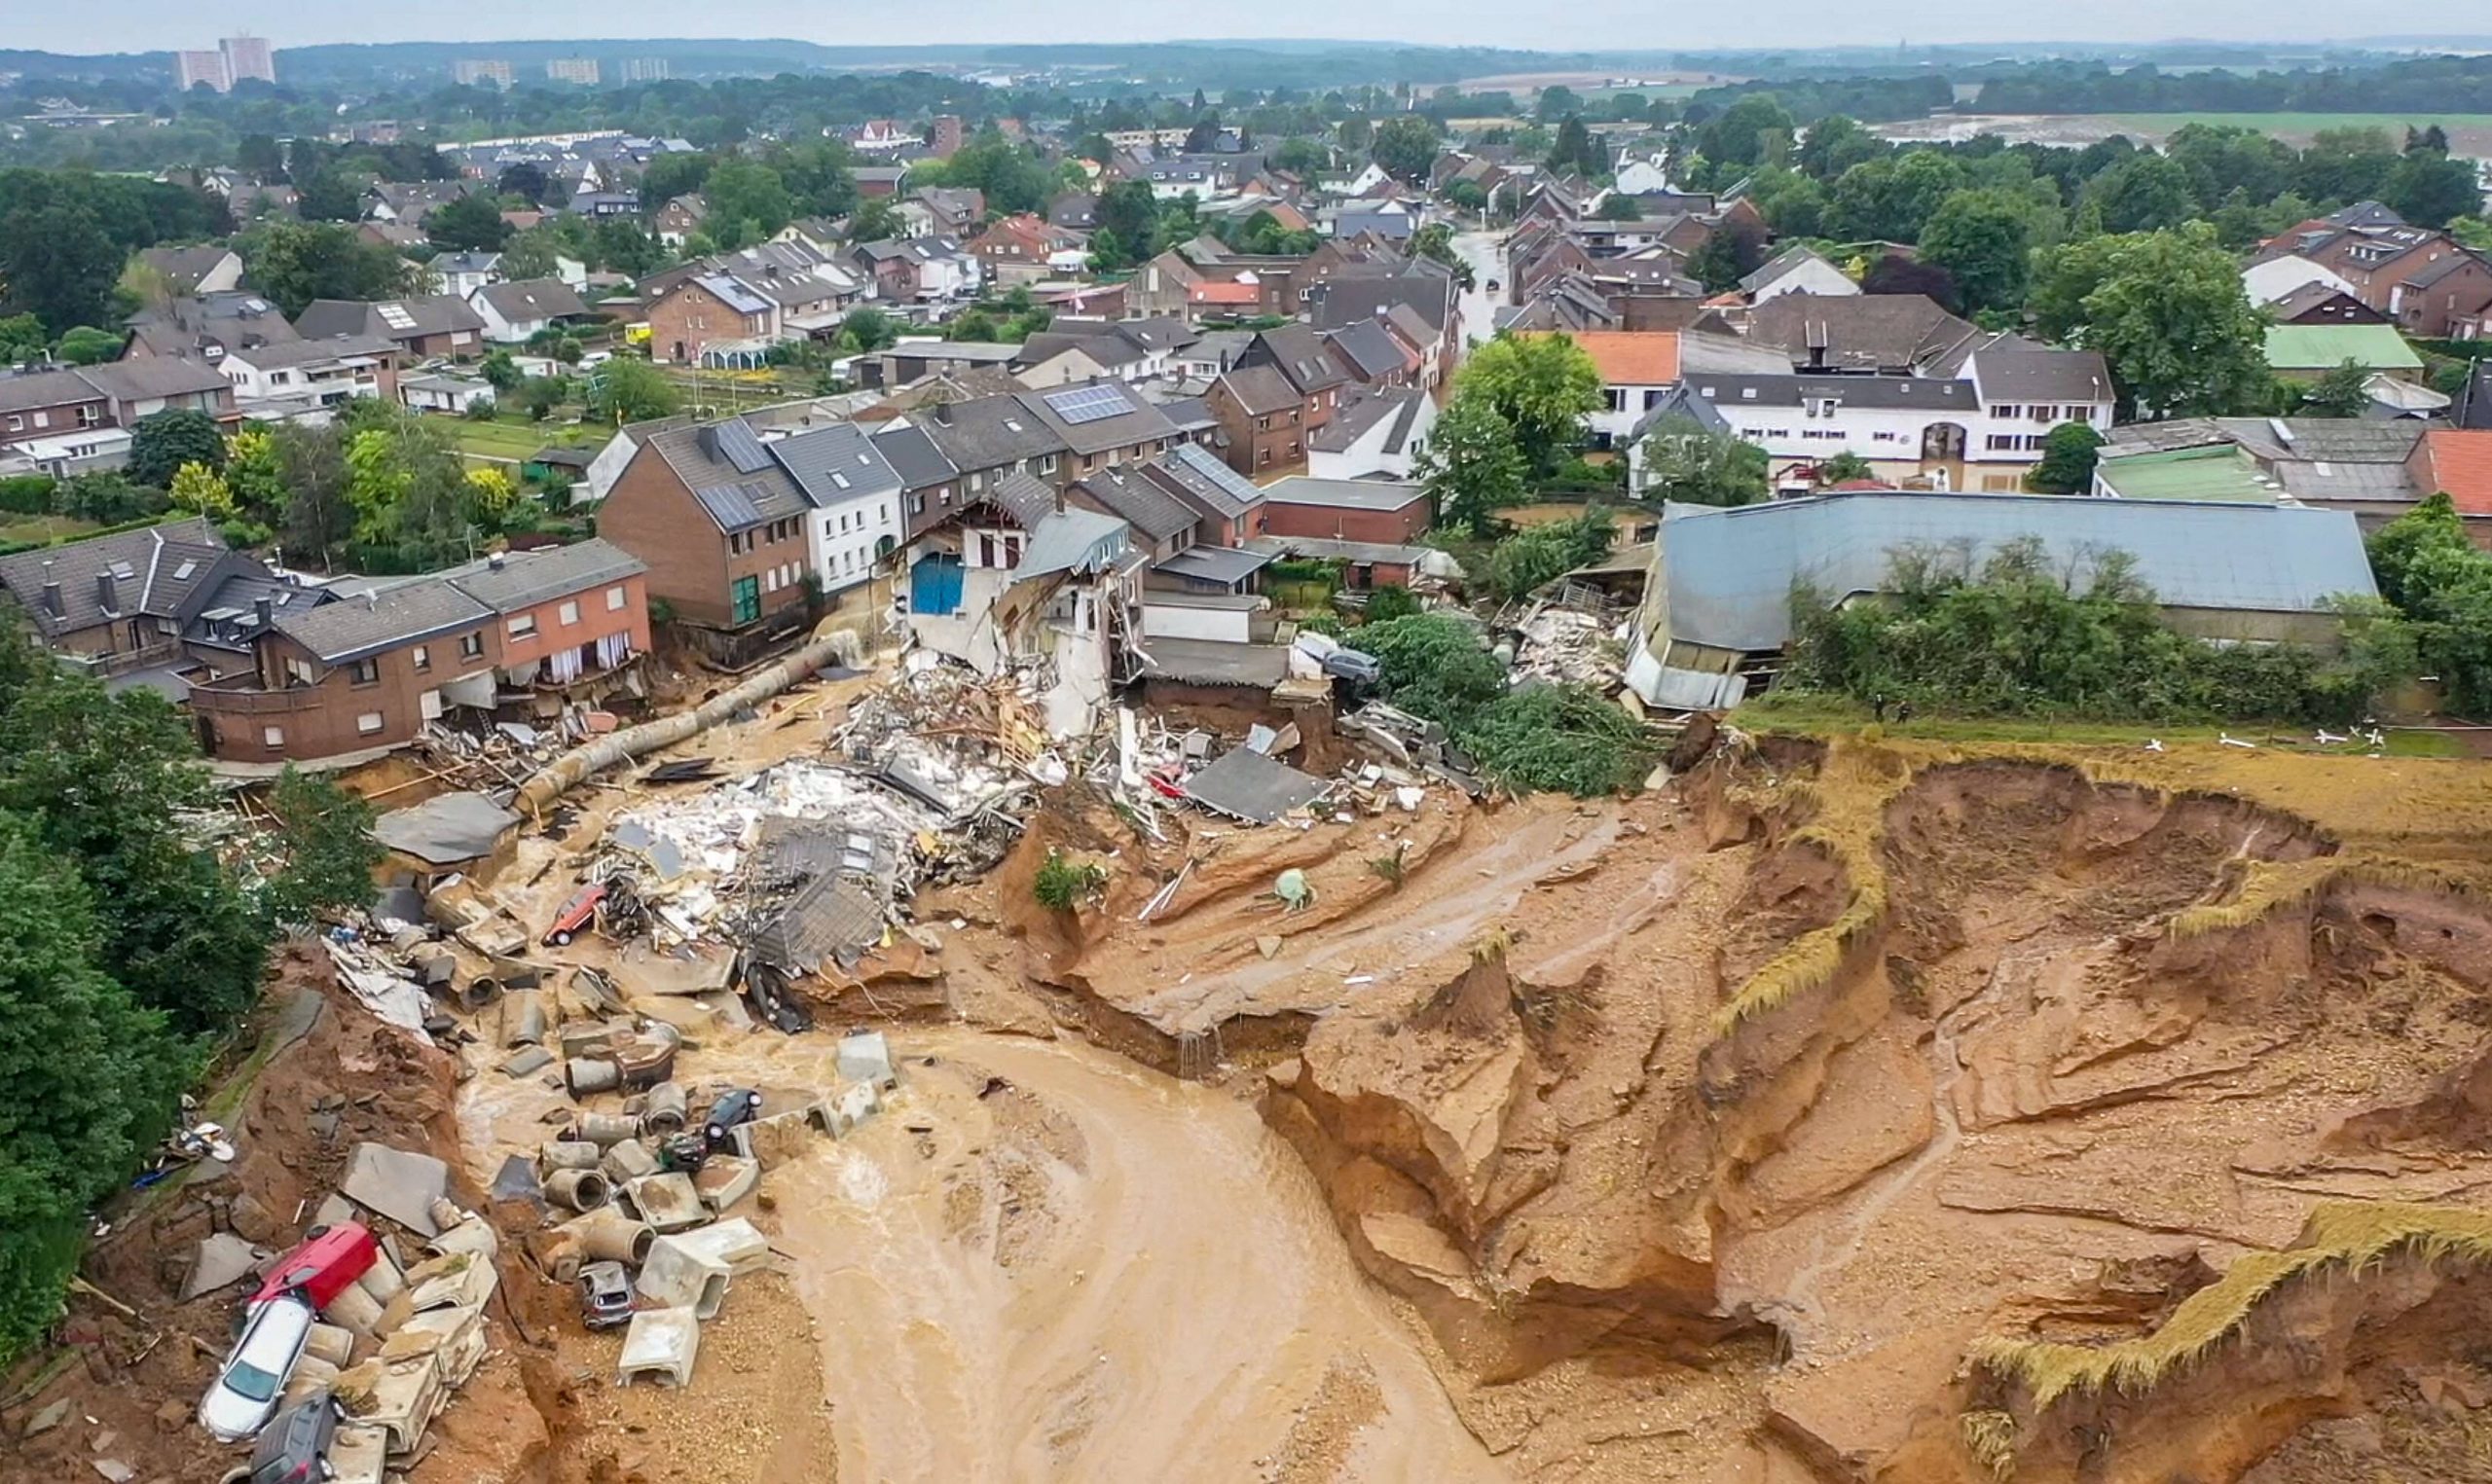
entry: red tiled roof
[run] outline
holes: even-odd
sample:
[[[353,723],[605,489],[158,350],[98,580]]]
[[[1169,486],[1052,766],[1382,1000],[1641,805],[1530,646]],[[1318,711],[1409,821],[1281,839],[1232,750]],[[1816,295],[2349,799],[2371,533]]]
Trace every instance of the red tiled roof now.
[[[1665,385],[1679,380],[1679,342],[1675,331],[1584,331],[1570,336],[1593,359],[1605,385]]]
[[[1189,290],[1189,302],[1193,304],[1214,305],[1254,305],[1260,303],[1260,287],[1255,283],[1232,281],[1209,281],[1193,285]]]
[[[2424,434],[2425,491],[2446,491],[2461,514],[2492,516],[2492,430],[2433,429]]]

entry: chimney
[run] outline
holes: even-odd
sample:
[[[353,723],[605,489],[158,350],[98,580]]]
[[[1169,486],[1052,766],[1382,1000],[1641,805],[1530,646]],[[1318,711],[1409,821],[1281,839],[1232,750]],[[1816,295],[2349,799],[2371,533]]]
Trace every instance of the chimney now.
[[[97,601],[102,610],[108,614],[116,613],[118,609],[115,579],[109,571],[96,573]]]
[[[273,627],[274,609],[274,600],[271,597],[263,596],[255,599],[254,603],[256,624],[261,631],[268,631]]]
[[[48,559],[43,563],[45,581],[41,585],[40,601],[44,609],[56,619],[64,616],[65,612],[61,585],[52,574],[53,561]]]
[[[505,564],[505,554],[497,551],[489,554],[488,559],[489,569],[495,571],[501,571]]]

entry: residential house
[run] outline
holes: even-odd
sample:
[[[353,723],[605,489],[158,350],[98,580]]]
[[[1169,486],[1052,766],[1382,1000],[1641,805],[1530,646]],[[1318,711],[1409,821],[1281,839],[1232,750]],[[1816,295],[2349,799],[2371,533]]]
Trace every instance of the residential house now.
[[[704,230],[708,215],[707,199],[695,193],[674,197],[662,204],[651,216],[651,228],[659,242],[671,248],[680,249],[690,236]]]
[[[194,298],[177,298],[135,313],[128,322],[128,337],[122,351],[124,359],[165,357],[195,360],[212,365],[230,348],[293,341],[300,336],[271,303],[245,291],[220,291]]]
[[[423,265],[432,281],[434,292],[468,301],[479,288],[503,280],[499,266],[502,255],[496,252],[459,251],[438,253]]]
[[[867,597],[869,582],[896,553],[905,530],[901,478],[863,429],[852,423],[834,423],[768,442],[768,450],[803,490],[812,508],[805,519],[809,568],[828,603],[835,608]]]
[[[295,319],[295,330],[304,339],[322,340],[346,336],[378,336],[394,342],[409,358],[474,357],[484,351],[484,320],[466,301],[440,294],[378,302],[314,300]]]
[[[909,302],[942,301],[973,296],[981,283],[981,265],[976,257],[965,251],[957,240],[944,235],[866,242],[851,248],[850,259],[856,269],[871,285],[876,299]]]
[[[2271,306],[2297,292],[2315,286],[2335,291],[2360,301],[2360,294],[2353,283],[2328,267],[2293,252],[2286,252],[2271,256],[2262,256],[2243,269],[2241,275],[2245,294],[2253,306]]]
[[[1104,466],[1074,481],[1064,492],[1065,507],[1087,509],[1120,519],[1131,527],[1130,542],[1154,563],[1162,562],[1195,546],[1199,539],[1200,518],[1192,507],[1148,475],[1149,465]]]
[[[2018,490],[2046,449],[2049,430],[2073,421],[2107,432],[2112,423],[2117,394],[2107,369],[2097,352],[2054,348],[2007,332],[1983,336],[1932,365],[1937,376],[1956,379],[1970,386],[1983,414],[1978,447],[1972,447],[1963,476],[1951,484],[1955,489],[1998,491]]]
[[[2408,336],[2427,339],[2451,338],[2457,329],[2475,327],[2492,308],[2492,263],[2481,253],[2467,248],[2446,255],[2403,278],[2392,288],[2386,308],[2400,330]]]
[[[2492,550],[2492,431],[2436,427],[2423,431],[2409,458],[2408,468],[2418,491],[2447,493],[2465,523],[2469,536],[2476,546]]]
[[[131,430],[144,417],[168,410],[202,410],[227,425],[239,420],[232,383],[214,367],[175,358],[146,358],[80,368],[50,369],[0,375],[0,452],[32,445],[34,460],[81,457],[56,440],[73,437],[84,446],[93,446],[101,428]]]
[[[709,363],[715,345],[738,353],[762,353],[778,340],[779,310],[776,302],[760,295],[731,273],[703,273],[676,280],[647,304],[653,356],[678,364]]]
[[[1424,486],[1399,481],[1361,479],[1322,479],[1297,474],[1264,487],[1263,511],[1267,535],[1282,538],[1314,538],[1398,544],[1411,544],[1433,523],[1433,506]]]
[[[1355,389],[1345,393],[1332,420],[1308,439],[1307,475],[1320,481],[1356,480],[1379,476],[1408,481],[1415,474],[1416,456],[1439,414],[1435,401],[1421,389],[1405,385],[1378,389]]]
[[[1226,464],[1211,451],[1193,443],[1173,445],[1164,455],[1144,465],[1144,475],[1192,510],[1197,520],[1198,550],[1240,547],[1253,538],[1266,533],[1263,489]]]
[[[1267,364],[1238,365],[1219,376],[1203,399],[1220,425],[1222,447],[1231,467],[1248,476],[1280,471],[1301,463],[1306,455],[1306,441],[1312,430],[1307,424],[1306,401],[1277,368]]]
[[[867,165],[854,167],[851,171],[860,198],[865,199],[888,199],[898,195],[907,175],[907,165]]]
[[[485,339],[500,344],[522,344],[538,334],[557,327],[563,320],[586,318],[592,312],[578,295],[563,281],[551,278],[490,283],[474,291],[469,302],[483,322]]]
[[[2314,281],[2299,285],[2262,306],[2271,322],[2284,325],[2379,325],[2393,322],[2387,314],[2369,307],[2348,290],[2325,282]]]
[[[1604,403],[1587,418],[1593,447],[1607,450],[1625,444],[1646,413],[1658,405],[1669,387],[1680,380],[1680,336],[1667,332],[1589,332],[1571,337],[1600,372]]]
[[[1304,308],[1312,329],[1332,333],[1356,325],[1375,323],[1386,329],[1415,361],[1410,382],[1432,391],[1450,380],[1463,341],[1459,291],[1447,269],[1429,259],[1386,257],[1325,264],[1321,250],[1309,259],[1310,274],[1303,287]]]
[[[1181,154],[1154,161],[1144,165],[1140,178],[1147,181],[1156,201],[1174,201],[1190,195],[1202,201],[1234,194],[1245,172],[1241,159],[1234,155],[1207,154]]]
[[[2346,324],[2280,324],[2267,327],[2264,355],[2268,369],[2281,380],[2311,383],[2349,362],[2365,371],[2383,373],[2399,380],[2421,381],[2423,361],[2394,326]]]
[[[1122,381],[1105,380],[1076,386],[1022,392],[1014,398],[1029,416],[1050,430],[1064,452],[1057,482],[1064,489],[1099,469],[1136,464],[1162,454],[1181,440],[1178,429],[1158,407]],[[965,468],[973,467],[955,456],[954,462]]]
[[[1097,226],[1097,194],[1087,191],[1070,191],[1054,196],[1047,204],[1046,219],[1050,225],[1060,229],[1085,234],[1095,231]]]
[[[1744,312],[1744,337],[1749,343],[1782,351],[1792,372],[1906,376],[1925,374],[1938,362],[1979,339],[1981,331],[1924,295],[1867,295],[1848,297],[1793,294],[1769,299]]]
[[[642,210],[638,196],[629,192],[576,191],[568,197],[562,207],[564,214],[599,219],[636,217]]]
[[[1887,592],[1892,577],[1888,553],[1905,546],[1939,552],[1970,571],[2009,542],[2039,542],[2045,567],[2081,589],[2109,553],[2123,553],[2170,624],[2199,637],[2231,642],[2332,642],[2340,636],[2339,599],[2375,594],[2356,521],[2348,513],[2278,503],[2217,503],[2023,495],[1870,491],[1674,514],[1661,527],[1630,646],[1626,682],[1647,704],[1675,709],[1730,706],[1747,698],[1753,680],[1775,673],[1793,635],[1792,590],[1803,583],[1837,606]]]
[[[856,363],[857,379],[865,387],[908,388],[928,379],[956,376],[985,368],[1006,368],[1022,355],[1024,346],[1008,343],[951,341],[923,336],[904,336],[878,354],[860,357]]]
[[[529,715],[551,715],[568,702],[592,702],[621,686],[623,671],[652,643],[644,565],[609,541],[595,539],[573,545],[492,556],[440,573],[365,585],[362,591],[297,611],[277,611],[251,636],[252,668],[192,682],[187,699],[210,756],[227,764],[265,765],[355,758],[404,746],[455,706],[492,714],[521,696]]]
[[[2142,486],[2134,472],[2157,466],[2134,462],[2145,457],[2214,451],[2239,459],[2227,481],[2245,498],[2285,501],[2353,513],[2368,532],[2408,510],[2431,489],[2417,459],[2425,425],[2409,420],[2289,417],[2180,418],[2112,427],[2099,458],[2095,493],[2123,495],[2155,483],[2153,474]],[[2160,475],[2166,486],[2186,474],[2200,476],[2202,487],[2221,470],[2213,463],[2200,462]]]
[[[495,404],[499,395],[492,383],[482,378],[446,372],[420,372],[398,376],[397,389],[400,402],[411,411],[463,416],[479,404]]]
[[[734,420],[657,429],[637,440],[639,449],[599,508],[599,533],[647,563],[649,597],[667,605],[695,646],[719,663],[748,664],[799,628],[807,607],[806,578],[813,569],[813,503],[805,488],[746,421]]]
[[[395,400],[399,395],[397,369],[403,355],[395,342],[373,335],[348,335],[325,339],[307,339],[230,350],[217,364],[217,369],[234,383],[236,407],[244,417],[265,421],[294,420],[326,424],[348,401],[365,396]]]
[[[366,221],[405,229],[421,229],[432,212],[449,203],[466,198],[480,188],[478,183],[461,178],[445,181],[398,182],[376,181],[366,190],[363,214]]]
[[[1777,297],[1791,294],[1807,294],[1824,297],[1859,295],[1861,288],[1836,266],[1806,245],[1796,245],[1781,252],[1740,280],[1741,287],[1751,303],[1761,304]]]
[[[1982,426],[1982,405],[1976,387],[1967,380],[1940,378],[1733,373],[1688,375],[1686,383],[1719,410],[1739,438],[1767,451],[1777,491],[1802,493],[1813,488],[1816,464],[1839,453],[1851,453],[1869,461],[1873,476],[1893,484],[1944,490],[1964,489],[1968,464],[1978,452],[1974,430]],[[1991,455],[2020,476],[2039,455],[2001,450]]]
[[[987,213],[983,193],[973,188],[931,187],[918,189],[898,204],[898,213],[913,237],[941,236],[966,237],[978,228]]]
[[[179,299],[239,289],[244,265],[237,252],[223,246],[211,244],[186,247],[150,247],[138,253],[139,263],[163,284],[166,293]]]
[[[1028,336],[1013,362],[1023,382],[1037,389],[1109,378],[1137,382],[1176,373],[1186,350],[1203,336],[1179,317],[1111,320],[1070,316],[1057,317],[1046,330]]]
[[[254,559],[229,550],[211,521],[194,517],[0,556],[0,583],[40,644],[66,663],[89,673],[113,677],[181,667],[186,639],[195,637],[211,608],[234,606],[232,587],[242,579],[268,579],[268,570]]]
[[[1086,236],[1082,233],[1051,225],[1046,219],[1025,212],[998,219],[968,244],[969,251],[980,261],[986,280],[1005,285],[1029,283],[1056,273],[1080,271],[1086,264]]]
[[[1409,386],[1416,382],[1420,368],[1418,349],[1403,343],[1384,319],[1368,317],[1321,334],[1321,340],[1338,367],[1357,386],[1371,388]]]

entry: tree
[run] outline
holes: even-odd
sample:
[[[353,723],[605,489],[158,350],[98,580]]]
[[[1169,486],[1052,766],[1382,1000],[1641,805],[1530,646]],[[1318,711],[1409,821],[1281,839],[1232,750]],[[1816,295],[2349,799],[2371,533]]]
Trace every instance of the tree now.
[[[2040,493],[2080,494],[2091,491],[2099,450],[2107,440],[2103,434],[2089,424],[2071,421],[2056,424],[2046,435],[2041,458],[2027,477],[2027,487]]]
[[[1894,295],[1926,297],[1953,312],[1963,307],[1953,275],[1943,267],[1900,252],[1881,251],[1859,279],[1863,295]]]
[[[200,462],[187,462],[178,469],[167,489],[174,509],[219,521],[233,517],[237,512],[235,497],[225,481],[216,471]]]
[[[1832,182],[1854,165],[1887,154],[1890,147],[1854,120],[1842,114],[1830,114],[1809,125],[1795,156],[1798,168],[1818,182]]]
[[[1567,335],[1553,334],[1520,337],[1504,334],[1479,349],[1456,377],[1456,398],[1479,398],[1508,426],[1530,473],[1543,474],[1555,468],[1561,455],[1582,442],[1584,418],[1603,405],[1603,382],[1590,355]]]
[[[554,277],[559,271],[558,258],[565,244],[559,235],[541,225],[511,236],[500,249],[499,272],[504,280],[513,282]]]
[[[1604,151],[1592,135],[1579,115],[1568,113],[1559,125],[1545,163],[1552,173],[1574,173],[1592,179],[1608,173],[1608,163]]]
[[[47,329],[31,311],[0,318],[0,363],[15,363],[42,358],[50,339]],[[100,333],[83,326],[67,331],[64,339],[69,335]],[[115,338],[115,349],[119,347],[119,339]]]
[[[1487,193],[1478,182],[1470,180],[1455,180],[1443,192],[1447,202],[1460,210],[1476,214],[1486,211],[1488,203]]]
[[[282,543],[298,564],[324,563],[350,532],[353,514],[348,491],[350,475],[339,430],[284,423],[268,435],[282,477],[285,495],[278,526]]]
[[[1711,506],[1737,506],[1762,501],[1771,494],[1770,460],[1764,450],[1741,441],[1727,430],[1709,429],[1690,416],[1667,416],[1646,431],[1641,444],[1642,488],[1637,491],[1640,497]]]
[[[2131,415],[2159,416],[2223,415],[2263,409],[2271,381],[2264,363],[2264,320],[2246,299],[2237,268],[2207,223],[2194,223],[2180,231],[2096,237],[2065,245],[2048,255],[2034,291],[2034,306],[2041,334],[2102,352]]]
[[[100,323],[110,317],[112,293],[124,256],[104,231],[93,211],[83,206],[56,202],[49,205],[22,205],[0,208],[0,311],[30,313],[55,334],[77,325]]]
[[[213,416],[202,411],[183,409],[158,413],[140,419],[133,429],[127,469],[130,479],[166,489],[185,464],[199,463],[211,473],[222,469],[228,455],[224,440]]]
[[[2094,178],[2085,189],[2088,202],[2097,209],[2103,231],[2119,234],[2158,231],[2178,227],[2200,215],[2189,170],[2179,161],[2147,151],[2134,156]]]
[[[506,167],[500,174],[494,189],[497,195],[519,197],[533,206],[541,206],[545,200],[551,184],[543,168],[532,162],[523,161]]]
[[[1687,271],[1709,294],[1729,291],[1765,261],[1764,234],[1745,217],[1735,217],[1714,228],[1687,260]]]
[[[1273,169],[1305,178],[1327,169],[1331,166],[1331,151],[1322,143],[1312,139],[1293,137],[1282,141],[1267,158],[1267,163]]]
[[[1611,191],[1601,201],[1597,213],[1600,220],[1618,222],[1632,222],[1642,220],[1642,208],[1635,196]]]
[[[414,277],[414,266],[387,248],[360,240],[350,227],[275,221],[265,223],[237,241],[251,284],[288,315],[297,315],[314,299],[384,300],[406,293]]]
[[[302,773],[289,764],[280,774],[267,798],[267,808],[276,824],[275,844],[279,867],[263,887],[261,907],[274,923],[296,930],[313,927],[325,915],[345,909],[366,907],[373,898],[374,874],[385,853],[371,833],[373,811],[362,799],[326,778]]]
[[[444,251],[499,251],[512,235],[513,229],[502,217],[495,199],[481,194],[464,197],[437,207],[425,218],[424,229],[428,241]]]
[[[362,211],[363,180],[336,167],[319,169],[299,183],[296,206],[298,215],[306,222],[349,223],[358,219]]]
[[[2022,306],[2028,285],[2030,252],[2029,214],[2021,203],[1995,191],[1965,191],[1950,196],[1924,226],[1920,241],[1919,259],[1947,271],[1965,308],[2004,310]]]
[[[2306,416],[2327,418],[2359,418],[2371,405],[2367,385],[2369,374],[2365,368],[2349,358],[2326,373],[2300,394],[2298,412]]]
[[[466,470],[465,481],[471,506],[484,524],[498,527],[519,504],[519,491],[509,475],[499,468],[487,466]]]
[[[842,320],[841,339],[858,352],[870,352],[897,343],[899,331],[888,314],[870,307],[860,307],[850,310]]]
[[[710,173],[705,192],[715,232],[718,224],[740,224],[751,239],[767,238],[786,227],[793,212],[792,200],[780,174],[766,165],[748,160],[731,160],[717,164]]]
[[[1423,257],[1448,267],[1457,286],[1467,292],[1473,288],[1475,276],[1470,265],[1454,250],[1452,230],[1449,224],[1433,223],[1419,229],[1412,238],[1411,249],[1414,256]]]
[[[1489,594],[1502,600],[1520,599],[1566,572],[1606,557],[1615,536],[1615,527],[1606,511],[1596,508],[1574,520],[1536,525],[1495,543],[1481,565],[1480,580]]]
[[[653,363],[636,356],[617,356],[599,369],[602,380],[593,390],[589,412],[599,420],[616,425],[673,416],[680,401],[673,384]]]
[[[288,493],[274,436],[266,430],[251,429],[233,435],[228,441],[228,457],[222,476],[236,507],[254,522],[273,527],[282,523]]]
[[[2385,183],[2381,199],[2415,226],[2440,227],[2482,210],[2483,199],[2474,161],[2450,159],[2444,150],[2436,151],[2417,146],[2398,161]]]
[[[1924,226],[1948,198],[1964,187],[1964,168],[1951,156],[1929,149],[1915,149],[1869,160],[1849,169],[1833,185],[1824,213],[1824,232],[1845,240],[1917,241]]]
[[[1393,177],[1408,184],[1424,184],[1438,152],[1438,130],[1434,121],[1420,114],[1400,114],[1384,121],[1375,127],[1369,154],[1375,163]]]
[[[525,379],[508,349],[498,347],[485,355],[479,367],[480,373],[497,393],[506,394],[517,389]]]
[[[1753,173],[1747,197],[1776,234],[1787,237],[1818,235],[1826,201],[1825,190],[1814,178],[1784,167],[1768,166]]]
[[[89,326],[75,326],[63,333],[56,348],[57,358],[70,365],[85,366],[103,364],[119,358],[126,342],[126,336]]]
[[[1456,395],[1434,425],[1414,461],[1414,471],[1435,504],[1439,525],[1477,537],[1485,533],[1494,511],[1522,502],[1527,463],[1509,425],[1483,397]]]
[[[640,184],[640,199],[643,209],[652,210],[677,197],[700,192],[715,163],[714,157],[705,153],[668,153],[653,157],[643,168]]]
[[[1815,465],[1813,482],[1817,488],[1822,489],[1874,478],[1876,473],[1870,462],[1859,454],[1847,451],[1818,461]]]
[[[1763,164],[1778,163],[1797,128],[1792,115],[1772,92],[1758,92],[1742,95],[1696,131],[1697,150],[1708,163],[1734,174]]]

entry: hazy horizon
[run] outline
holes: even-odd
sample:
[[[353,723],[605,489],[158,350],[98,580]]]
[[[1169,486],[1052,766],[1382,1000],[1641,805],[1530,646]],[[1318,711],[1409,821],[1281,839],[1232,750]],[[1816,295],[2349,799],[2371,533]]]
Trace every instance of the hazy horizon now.
[[[1129,43],[1240,38],[1222,14],[1118,0],[1088,0],[1079,5],[972,0],[934,11],[826,18],[818,6],[756,0],[734,9],[735,30],[715,29],[677,0],[544,0],[521,10],[502,0],[442,0],[404,12],[339,6],[332,0],[234,0],[210,16],[183,0],[121,0],[91,12],[10,1],[4,44],[13,48],[91,54],[210,47],[219,36],[255,33],[280,48],[329,44],[415,42],[458,45],[568,40],[796,40],[833,46]],[[1527,15],[1503,7],[1471,15],[1425,0],[1374,0],[1351,14],[1322,0],[1268,0],[1255,10],[1256,32],[1272,39],[1366,41],[1542,50],[1713,50],[1989,43],[2130,45],[2183,40],[2306,46],[2351,35],[2341,7],[2301,0],[2208,0],[2189,8],[2180,30],[2169,0],[2104,0],[2079,12],[2046,7],[2005,12],[1985,0],[1910,0],[1900,8],[1864,8],[1846,0],[1788,0],[1766,13],[1670,13],[1666,35],[1636,34],[1654,19],[1650,8],[1628,0],[1594,0]]]

